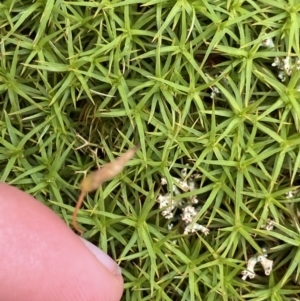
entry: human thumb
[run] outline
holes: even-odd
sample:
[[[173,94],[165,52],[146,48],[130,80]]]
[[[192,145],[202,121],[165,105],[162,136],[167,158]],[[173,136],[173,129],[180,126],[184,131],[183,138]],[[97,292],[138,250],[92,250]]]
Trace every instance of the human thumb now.
[[[119,268],[111,258],[95,246],[74,234],[59,217],[48,208],[27,194],[7,184],[0,183],[0,240],[1,244],[0,251],[1,264],[0,271],[0,301],[18,301],[22,300],[39,301],[64,301],[68,300],[77,301],[119,301],[123,291],[123,280]]]

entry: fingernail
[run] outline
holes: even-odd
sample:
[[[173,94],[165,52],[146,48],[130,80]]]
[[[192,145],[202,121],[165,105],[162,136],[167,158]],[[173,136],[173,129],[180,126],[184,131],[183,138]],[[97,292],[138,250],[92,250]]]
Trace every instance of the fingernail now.
[[[85,245],[94,255],[101,263],[102,265],[106,267],[109,272],[114,275],[117,276],[121,275],[121,269],[112,258],[105,253],[100,249],[85,239],[81,237],[80,238]]]

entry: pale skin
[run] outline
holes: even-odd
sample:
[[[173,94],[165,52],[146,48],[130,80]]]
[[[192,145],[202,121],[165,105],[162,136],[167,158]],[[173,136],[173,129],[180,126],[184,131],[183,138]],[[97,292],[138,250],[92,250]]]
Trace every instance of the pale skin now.
[[[72,220],[73,226],[82,236],[83,230],[79,228],[77,221],[77,215],[86,194],[95,190],[99,188],[103,183],[112,179],[121,172],[128,161],[133,158],[139,146],[137,146],[131,149],[130,149],[118,158],[110,163],[104,165],[96,171],[91,173],[85,178],[83,180],[81,184],[81,192],[78,199],[76,206],[74,210]]]

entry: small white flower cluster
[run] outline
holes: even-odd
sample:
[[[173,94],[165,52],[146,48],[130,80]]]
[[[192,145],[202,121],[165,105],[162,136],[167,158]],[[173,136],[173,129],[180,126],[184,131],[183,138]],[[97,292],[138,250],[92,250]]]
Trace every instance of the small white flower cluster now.
[[[190,224],[185,227],[184,234],[187,235],[189,233],[196,233],[194,232],[199,231],[203,233],[207,236],[209,233],[209,229],[197,223],[196,223],[193,225],[192,223]]]
[[[268,231],[272,231],[274,228],[274,221],[272,219],[268,218],[265,225],[264,223],[261,227],[261,229],[264,229]]]
[[[198,212],[193,206],[189,206],[189,205],[183,209],[182,218],[186,225],[184,232],[185,236],[186,235],[189,233],[193,233],[197,231],[200,231],[207,235],[209,234],[209,229],[197,223],[193,223],[193,221],[196,216]]]
[[[168,230],[171,231],[173,229],[174,225],[175,224],[171,223],[168,225]]]
[[[175,196],[181,194],[179,188],[183,191],[185,192],[192,191],[198,188],[198,187],[195,181],[200,175],[196,174],[187,180],[184,179],[186,177],[187,173],[187,168],[185,168],[181,170],[181,175],[183,179],[180,179],[175,177],[171,177],[173,181],[172,190]],[[189,199],[193,204],[197,204],[199,201],[196,195],[192,195]],[[161,180],[161,185],[165,185],[168,183],[167,182],[166,178],[162,177]],[[158,196],[161,197],[161,196],[162,195]],[[163,208],[163,207],[164,206],[160,207]]]
[[[220,94],[220,90],[215,86],[212,86],[211,89],[212,91],[210,95],[210,98],[213,99],[218,95],[216,94]]]
[[[174,216],[174,209],[181,206],[182,210],[181,219],[185,224],[184,234],[193,233],[197,231],[201,231],[207,236],[210,230],[201,225],[194,222],[194,218],[195,218],[198,212],[192,205],[185,205],[186,201],[182,199],[177,200],[173,200],[170,193],[160,194],[157,199],[159,203],[159,208],[163,209],[162,214],[166,219],[172,219]],[[182,179],[172,177],[173,182],[172,185],[172,189],[173,195],[177,195],[181,194],[181,190],[184,192],[192,191],[198,188],[197,184],[195,180],[201,176],[199,174],[195,174],[191,176],[188,180],[185,179],[187,175],[187,168],[181,169],[181,175]],[[193,204],[197,204],[199,201],[196,194],[189,197],[188,203]],[[163,177],[161,180],[161,185],[167,185],[167,180]],[[170,229],[174,226],[171,224]]]
[[[267,254],[262,254],[264,255],[257,255],[250,258],[247,265],[247,270],[243,270],[242,273],[243,277],[241,278],[245,281],[249,276],[249,279],[251,279],[255,278],[256,275],[254,271],[255,266],[257,263],[261,263],[262,266],[266,275],[268,276],[271,273],[273,265],[273,261],[266,258],[267,256]]]
[[[221,94],[221,92],[219,88],[213,85],[213,86],[210,87],[211,91],[210,98],[213,99],[219,94]],[[226,86],[230,85],[229,84],[228,78],[225,76],[223,76],[220,80],[220,82],[224,84]],[[217,72],[219,73],[215,74],[214,78],[217,79],[221,74],[222,76],[222,72]],[[213,78],[210,75],[206,74],[208,80],[210,80]]]
[[[261,46],[263,46],[267,48],[273,48],[275,46],[272,38],[267,38],[265,39],[261,42]]]
[[[163,209],[162,214],[166,219],[170,219],[173,218],[173,211],[175,208],[176,207],[175,204],[176,201],[172,199],[170,194],[167,194],[163,195],[159,195],[157,199],[160,205],[159,206],[160,209],[164,208]]]
[[[196,216],[198,212],[197,211],[193,206],[192,206],[189,205],[184,208],[183,209],[182,219],[186,224],[190,224]]]
[[[286,75],[291,76],[294,69],[299,70],[300,70],[300,58],[292,58],[288,56],[285,58],[283,58],[281,59],[277,57],[275,58],[273,63],[272,64],[273,67],[277,67],[278,71],[279,70],[278,74],[278,78],[283,82],[285,82],[286,78]]]
[[[292,190],[288,192],[285,194],[285,197],[288,199],[294,198],[298,192],[298,190]]]

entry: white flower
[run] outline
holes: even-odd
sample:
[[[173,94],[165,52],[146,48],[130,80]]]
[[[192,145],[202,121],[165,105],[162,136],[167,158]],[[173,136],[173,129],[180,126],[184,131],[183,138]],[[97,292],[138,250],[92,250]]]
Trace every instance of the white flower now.
[[[209,233],[209,229],[199,224],[195,223],[194,225],[190,224],[186,226],[184,231],[184,235],[186,235],[191,232],[192,233],[197,232],[195,231],[200,231],[206,235],[210,234]]]
[[[290,76],[292,72],[293,67],[292,64],[291,59],[288,55],[285,59],[282,59],[283,65],[283,67],[287,74]]]
[[[268,247],[267,246],[263,246],[262,249],[263,254],[266,258],[268,255],[267,256]]]
[[[197,214],[198,213],[194,207],[192,206],[186,206],[183,210],[182,218],[181,218],[184,222],[188,224],[192,222],[194,218]]]
[[[187,168],[183,168],[181,171],[181,174],[182,178],[185,178],[187,174]]]
[[[167,219],[173,218],[174,214],[173,215],[173,211],[175,208],[175,201],[171,199],[171,198],[170,194],[167,194],[163,195],[159,195],[157,199],[157,201],[160,203],[159,208],[161,209],[165,209],[162,211],[162,215]]]
[[[167,182],[166,178],[162,177],[161,180],[161,185],[167,185]]]
[[[193,204],[197,204],[199,201],[197,197],[198,196],[193,195],[195,196],[191,196],[190,199],[190,200]]]
[[[214,87],[211,87],[212,92],[211,93],[210,98],[213,99],[217,96],[218,93],[219,95],[220,91],[217,87],[213,86]]]
[[[300,70],[300,59],[298,58],[291,58],[290,56],[286,56],[288,57],[280,59],[277,57],[275,58],[273,64],[272,62],[272,66],[277,67],[278,71],[279,69],[278,76],[283,83],[286,79],[286,75],[291,76],[294,69],[299,70]]]
[[[279,58],[277,57],[275,57],[274,62],[272,64],[273,67],[277,67],[280,68],[281,66],[281,62]]]
[[[189,186],[187,182],[188,181],[181,180],[177,178],[173,177],[173,178],[177,183],[180,188],[181,189],[186,192],[189,191]]]
[[[272,38],[268,38],[264,39],[261,43],[262,46],[269,48],[273,48],[275,46]]]
[[[261,227],[261,228],[266,230],[269,231],[273,230],[274,228],[274,224],[273,220],[272,220],[268,218],[265,225],[264,223]]]
[[[281,70],[281,71],[278,72],[278,78],[282,81],[280,82],[285,82],[286,80],[285,72]]]
[[[167,219],[170,219],[174,217],[174,212],[173,212],[176,207],[182,208],[181,220],[185,222],[186,226],[184,233],[194,232],[200,230],[206,235],[210,232],[208,229],[196,223],[192,226],[191,225],[198,212],[192,205],[188,205],[185,203],[192,204],[196,204],[200,201],[197,199],[197,195],[192,195],[189,197],[189,201],[186,199],[173,200],[172,195],[178,195],[182,194],[182,191],[186,192],[195,190],[199,187],[195,179],[201,176],[198,174],[193,174],[188,180],[180,179],[172,176],[172,192],[165,194],[160,194],[156,200],[160,203],[159,208],[164,210],[160,213]],[[187,168],[183,168],[181,172],[182,179],[187,176]],[[161,185],[167,185],[167,179],[163,177],[161,179]]]
[[[196,216],[198,212],[193,206],[192,206],[189,205],[184,208],[183,209],[182,220],[187,224],[184,230],[184,235],[186,235],[189,233],[193,233],[197,231],[200,231],[206,235],[210,234],[209,233],[209,229],[197,223],[195,223],[193,224],[194,219]]]
[[[173,222],[172,224],[171,222],[168,226],[168,230],[172,230],[172,229],[174,226]]]
[[[287,199],[289,199],[294,198],[298,191],[297,190],[294,190],[287,192],[285,195]],[[299,87],[300,89],[300,86]]]
[[[206,235],[206,237],[209,233],[209,229],[201,225],[196,223],[194,226],[194,228],[196,231],[200,231]]]
[[[179,195],[180,193],[179,189],[178,188],[174,183],[172,186],[172,191],[175,195]],[[162,177],[161,180],[161,185],[167,185],[167,181],[166,178]]]

